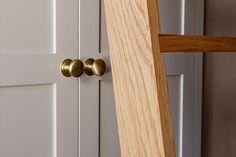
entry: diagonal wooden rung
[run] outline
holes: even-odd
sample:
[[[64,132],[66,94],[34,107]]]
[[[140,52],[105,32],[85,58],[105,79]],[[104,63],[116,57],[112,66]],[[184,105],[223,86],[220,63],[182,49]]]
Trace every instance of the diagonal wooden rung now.
[[[181,35],[177,35],[163,34],[159,34],[159,39],[161,52],[236,52],[236,37],[228,37],[210,36],[201,36]]]

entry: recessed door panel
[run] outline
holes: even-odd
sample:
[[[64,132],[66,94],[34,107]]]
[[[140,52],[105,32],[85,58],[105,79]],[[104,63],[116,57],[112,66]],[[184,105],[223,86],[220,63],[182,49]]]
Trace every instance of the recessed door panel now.
[[[65,78],[60,71],[60,64],[64,59],[69,58],[76,59],[78,55],[79,45],[79,36],[78,32],[79,24],[79,0],[0,0],[1,5],[0,24],[0,126],[0,157],[7,157],[77,157],[79,153],[79,107],[79,80],[72,78]]]
[[[53,157],[56,146],[56,134],[56,121],[55,117],[56,113],[56,108],[54,98],[54,85],[43,85],[41,86],[32,86],[4,87],[0,88],[0,136],[1,142],[0,149],[1,147],[0,156],[2,157],[27,156],[42,157],[40,156],[49,157]]]
[[[1,37],[1,53],[12,53],[16,54],[23,53],[52,53],[54,50],[54,42],[55,30],[54,32],[56,13],[55,14],[56,5],[56,0],[1,0],[1,15],[0,13],[1,20],[0,24],[1,32],[0,31]]]
[[[183,14],[185,13],[185,8],[184,4],[185,0],[159,0],[159,6],[161,25],[161,30],[162,32],[179,34],[184,30],[180,27],[182,27],[184,20]]]

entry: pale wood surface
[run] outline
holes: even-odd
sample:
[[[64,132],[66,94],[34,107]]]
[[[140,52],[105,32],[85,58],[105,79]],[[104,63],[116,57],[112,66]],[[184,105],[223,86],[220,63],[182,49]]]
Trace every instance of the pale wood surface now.
[[[117,114],[118,118],[118,125],[122,157],[175,157],[175,148],[169,99],[164,58],[163,54],[160,53],[159,40],[159,34],[160,26],[158,14],[158,5],[156,0],[105,0],[105,6],[107,23],[110,49],[110,53],[113,75],[113,80]]]
[[[176,35],[160,34],[159,36],[160,44],[160,48],[162,52],[236,52],[236,37],[229,37],[209,36],[201,36],[181,35]]]

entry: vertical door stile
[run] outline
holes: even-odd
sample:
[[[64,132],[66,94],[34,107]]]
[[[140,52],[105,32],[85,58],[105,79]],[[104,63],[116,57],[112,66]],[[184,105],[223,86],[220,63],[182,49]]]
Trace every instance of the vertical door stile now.
[[[97,77],[93,77],[84,75],[80,79],[80,101],[79,105],[80,115],[79,125],[80,131],[80,157],[99,157],[99,144],[100,146],[99,137],[99,82]],[[99,41],[100,19],[99,6],[100,0],[79,0],[79,54],[80,58],[83,62],[89,58],[96,58],[99,53]]]

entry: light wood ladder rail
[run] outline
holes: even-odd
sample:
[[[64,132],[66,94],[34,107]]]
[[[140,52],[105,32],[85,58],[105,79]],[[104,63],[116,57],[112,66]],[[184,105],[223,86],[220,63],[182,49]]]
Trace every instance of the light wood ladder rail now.
[[[183,35],[170,35],[160,34],[160,25],[158,4],[157,0],[104,0],[109,42],[111,63],[112,65],[113,81],[116,107],[118,124],[121,152],[122,157],[176,157],[173,128],[171,116],[165,65],[164,56],[163,52],[232,52],[236,51],[236,38],[226,37],[189,36]]]

